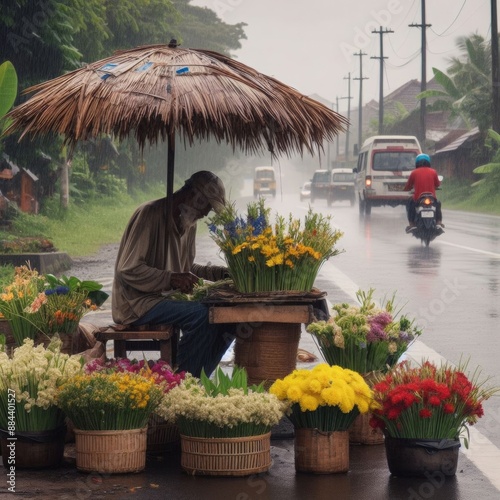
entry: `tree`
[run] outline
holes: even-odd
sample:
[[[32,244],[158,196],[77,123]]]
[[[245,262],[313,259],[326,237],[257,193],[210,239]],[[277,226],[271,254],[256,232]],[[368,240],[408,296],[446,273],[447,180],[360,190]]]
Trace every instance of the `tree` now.
[[[491,57],[490,44],[480,35],[476,33],[466,37],[460,37],[457,42],[457,46],[462,52],[461,56],[451,58],[446,74],[438,69],[433,67],[434,75],[437,83],[441,85],[442,90],[428,90],[419,94],[417,98],[437,97],[438,99],[432,107],[434,109],[449,109],[453,115],[460,115],[470,127],[475,122],[481,131],[485,131],[491,124]]]

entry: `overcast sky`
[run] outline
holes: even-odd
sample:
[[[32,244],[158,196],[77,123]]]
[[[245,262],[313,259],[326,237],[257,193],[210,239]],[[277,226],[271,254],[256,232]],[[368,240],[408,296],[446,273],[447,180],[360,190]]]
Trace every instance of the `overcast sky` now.
[[[206,6],[215,11],[227,23],[245,22],[247,39],[242,41],[242,49],[234,53],[238,60],[295,88],[306,95],[317,94],[335,103],[338,96],[340,112],[347,109],[348,77],[351,73],[351,107],[357,107],[359,100],[359,83],[360,57],[353,54],[362,50],[363,77],[368,77],[363,83],[363,104],[372,99],[378,100],[379,92],[380,60],[371,58],[380,56],[380,35],[371,33],[375,30],[386,29],[395,31],[382,36],[385,66],[383,85],[384,96],[411,79],[421,80],[421,29],[408,24],[421,24],[421,0],[192,0],[193,5]],[[456,45],[457,37],[478,33],[490,40],[491,0],[433,0],[426,3],[426,23],[432,25],[427,30],[427,77],[431,79],[433,66],[446,71],[448,57],[460,55]]]

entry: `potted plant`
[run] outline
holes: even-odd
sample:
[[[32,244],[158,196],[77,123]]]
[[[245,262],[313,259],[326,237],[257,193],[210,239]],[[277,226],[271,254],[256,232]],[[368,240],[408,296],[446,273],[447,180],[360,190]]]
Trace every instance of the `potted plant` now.
[[[72,377],[81,372],[83,363],[79,356],[70,356],[60,352],[60,341],[55,340],[49,344],[47,348],[41,345],[35,346],[33,339],[25,339],[22,345],[14,349],[11,355],[7,355],[4,341],[0,348],[0,421],[2,454],[5,467],[13,446],[16,466],[32,468],[58,466],[63,457],[66,430],[64,413],[57,404],[58,389]]]
[[[372,394],[370,388],[361,375],[349,369],[322,363],[309,370],[304,369],[296,370],[283,379],[276,380],[269,391],[288,404],[288,417],[295,427],[295,467],[297,471],[323,473],[346,472],[349,468],[349,439],[348,430],[358,415],[369,411],[372,400]]]
[[[278,423],[283,414],[283,405],[276,396],[266,392],[262,384],[258,386],[248,386],[245,369],[235,367],[231,375],[226,375],[221,368],[217,368],[212,381],[203,371],[199,379],[188,374],[184,380],[165,395],[157,411],[164,419],[177,424],[181,434],[181,465],[184,471],[193,474],[232,476],[242,476],[267,471],[271,465],[270,446],[270,431],[272,426]]]
[[[86,373],[102,372],[100,373],[124,372],[135,373],[152,377],[165,394],[173,388],[180,384],[185,377],[185,371],[175,372],[166,361],[160,359],[156,361],[150,360],[130,360],[126,358],[120,358],[104,361],[100,358],[96,358],[86,364],[84,368]],[[178,427],[173,423],[167,422],[154,411],[148,421],[147,444],[147,453],[159,453],[171,451],[180,447],[180,435]]]
[[[400,313],[395,306],[395,294],[380,306],[376,305],[373,298],[374,288],[367,292],[360,290],[356,294],[359,305],[344,303],[335,304],[332,309],[332,316],[326,321],[313,322],[307,326],[307,331],[311,333],[326,362],[348,368],[362,374],[370,385],[376,373],[385,372],[397,362],[413,342],[421,333],[414,320]],[[369,414],[360,415],[352,427],[350,433],[351,441],[366,444],[382,444],[385,438],[380,431],[369,426]]]
[[[385,443],[389,469],[392,474],[401,476],[424,475],[425,473],[438,472],[448,476],[454,475],[456,471],[461,434],[467,448],[469,443],[463,432],[467,433],[467,426],[475,424],[483,414],[482,403],[499,390],[499,388],[488,388],[485,381],[480,381],[478,369],[470,376],[466,374],[467,363],[462,363],[457,367],[445,362],[439,366],[426,360],[420,366],[414,366],[405,361],[397,365],[373,386],[375,407],[370,424],[383,430],[386,437]]]
[[[209,229],[211,237],[221,249],[237,291],[244,293],[287,291],[310,291],[321,265],[329,258],[339,253],[335,246],[343,233],[331,227],[331,217],[309,211],[303,221],[293,218],[291,213],[287,219],[276,214],[274,225],[270,220],[270,209],[265,207],[265,201],[262,197],[258,202],[248,204],[246,216],[239,215],[233,204],[229,204],[224,211],[211,217],[209,221]]]
[[[146,460],[147,426],[149,418],[160,402],[163,392],[151,375],[113,371],[109,373],[96,371],[92,373],[75,376],[61,387],[58,397],[58,404],[74,425],[76,456],[76,465],[79,470],[109,473],[136,472],[144,469]]]

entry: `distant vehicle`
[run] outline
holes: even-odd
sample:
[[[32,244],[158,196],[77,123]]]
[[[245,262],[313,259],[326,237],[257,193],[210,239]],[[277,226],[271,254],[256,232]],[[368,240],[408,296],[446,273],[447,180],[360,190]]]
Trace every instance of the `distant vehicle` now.
[[[330,194],[327,200],[329,207],[333,202],[338,201],[348,200],[352,207],[355,203],[355,175],[352,169],[332,169],[332,176]]]
[[[359,151],[357,166],[355,170],[356,175],[355,190],[359,205],[360,215],[370,215],[372,206],[382,206],[387,205],[391,206],[406,205],[410,193],[402,191],[411,172],[415,167],[415,157],[422,152],[416,136],[374,136],[367,139]]]
[[[300,201],[303,201],[307,199],[310,199],[311,193],[311,182],[309,181],[310,182],[305,182],[300,191]]]
[[[352,206],[355,202],[355,175],[352,169],[344,168],[339,169],[327,170],[316,170],[313,175],[311,186],[311,204],[317,199],[325,199],[329,207],[335,201],[349,200]]]
[[[327,199],[330,187],[331,181],[331,171],[325,169],[315,170],[311,183],[311,196],[310,194],[311,203],[314,203],[318,199]]]
[[[254,174],[254,188],[253,186],[254,197],[257,197],[262,194],[271,194],[274,198],[276,194],[276,180],[275,171],[274,167],[266,166],[256,167]]]

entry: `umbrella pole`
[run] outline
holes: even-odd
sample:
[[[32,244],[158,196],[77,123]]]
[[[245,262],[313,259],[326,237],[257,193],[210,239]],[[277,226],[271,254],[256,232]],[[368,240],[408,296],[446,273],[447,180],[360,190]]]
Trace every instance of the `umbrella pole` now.
[[[166,221],[167,237],[167,241],[165,242],[166,248],[166,253],[168,256],[168,237],[171,233],[173,220],[173,199],[174,171],[175,149],[175,131],[171,130],[168,134],[167,145],[168,143],[167,160],[167,188],[166,199],[167,217]]]

